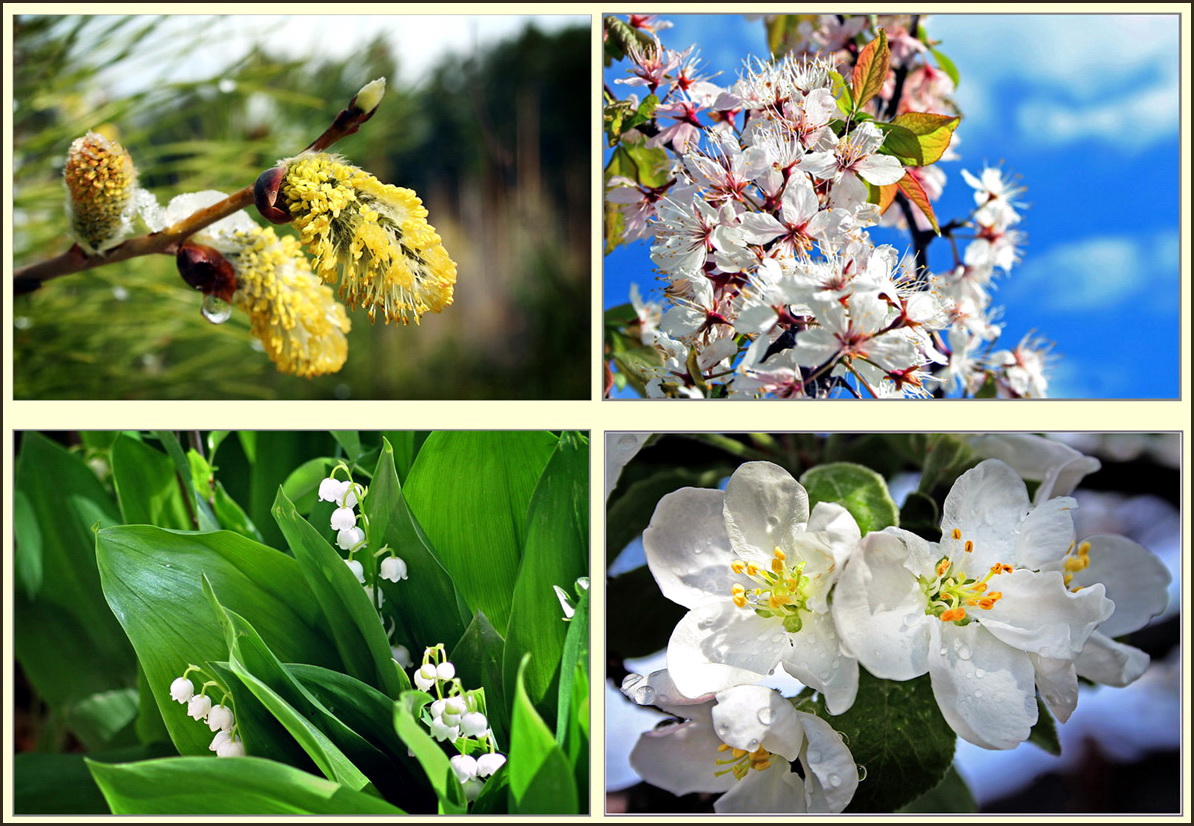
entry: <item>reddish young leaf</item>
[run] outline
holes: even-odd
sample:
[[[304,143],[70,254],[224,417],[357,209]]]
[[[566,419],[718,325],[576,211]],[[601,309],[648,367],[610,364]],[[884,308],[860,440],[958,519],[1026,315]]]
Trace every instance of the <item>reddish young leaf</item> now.
[[[890,51],[884,30],[879,30],[878,36],[864,47],[859,56],[853,71],[852,82],[856,108],[860,109],[881,90],[888,73],[890,57]]]
[[[930,222],[935,232],[940,235],[940,228],[929,199],[917,177],[909,170],[895,185],[910,201],[918,207]]]
[[[892,184],[884,185],[879,188],[879,197],[878,206],[881,214],[884,214],[893,203],[898,190],[898,182]]]

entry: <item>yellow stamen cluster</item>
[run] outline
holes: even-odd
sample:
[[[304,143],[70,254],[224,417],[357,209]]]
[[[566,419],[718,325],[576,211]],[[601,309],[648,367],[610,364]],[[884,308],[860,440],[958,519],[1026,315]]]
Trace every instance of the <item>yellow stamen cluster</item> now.
[[[64,177],[69,196],[68,204],[72,233],[81,248],[90,255],[95,255],[112,247],[124,237],[127,228],[126,211],[130,204],[136,182],[136,170],[130,155],[120,144],[93,131],[71,143],[65,164]]]
[[[299,156],[289,163],[281,194],[306,247],[314,255],[316,272],[328,283],[339,284],[340,295],[348,306],[366,308],[372,321],[379,312],[386,321],[417,322],[425,312],[439,312],[452,302],[457,267],[447,254],[435,229],[426,221],[427,211],[414,191],[381,183],[374,177],[330,154],[319,153]]]
[[[731,772],[736,780],[741,780],[752,770],[763,770],[771,766],[772,753],[760,747],[753,752],[734,748],[724,743],[718,746],[718,752],[731,752],[731,757],[716,760],[716,765],[729,767],[716,772],[714,776],[720,776]]]
[[[1069,587],[1076,572],[1086,569],[1090,563],[1089,557],[1091,546],[1089,542],[1084,541],[1075,548],[1071,546],[1064,561],[1063,566],[1065,572],[1063,576],[1064,584]],[[1080,590],[1080,586],[1071,590]]]
[[[346,332],[351,328],[345,309],[335,299],[331,290],[313,274],[297,240],[289,236],[277,237],[272,228],[264,227],[253,231],[240,230],[223,240],[221,246],[237,273],[238,287],[232,301],[250,316],[252,334],[262,341],[267,354],[281,372],[306,377],[338,372],[347,358]]]
[[[751,608],[757,614],[765,617],[778,616],[783,618],[785,630],[794,633],[802,627],[800,612],[806,609],[810,578],[803,573],[804,561],[790,567],[786,561],[786,554],[777,547],[773,552],[769,570],[764,570],[755,564],[737,560],[731,563],[733,573],[747,576],[759,585],[749,589],[741,584],[734,584],[731,589],[731,599],[738,608]]]
[[[967,609],[977,608],[989,611],[1003,596],[1002,592],[988,590],[990,579],[994,576],[1013,571],[1012,566],[1001,563],[994,564],[980,580],[967,577],[961,565],[957,565],[945,556],[937,562],[934,579],[920,578],[921,587],[928,600],[925,613],[938,617],[942,622],[955,622],[965,625],[972,620],[967,614]],[[951,535],[955,541],[962,541],[962,532],[955,527]],[[968,554],[973,552],[973,541],[965,540],[963,547]]]

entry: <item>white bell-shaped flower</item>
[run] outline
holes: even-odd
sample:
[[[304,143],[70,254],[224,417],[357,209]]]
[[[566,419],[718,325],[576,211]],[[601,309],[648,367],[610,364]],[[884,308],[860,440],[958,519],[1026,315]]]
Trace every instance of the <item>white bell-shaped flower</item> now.
[[[344,561],[346,565],[354,574],[360,583],[365,584],[363,565],[358,561],[354,559],[345,559]]]
[[[217,704],[212,706],[208,714],[207,720],[210,730],[214,732],[218,730],[226,731],[230,731],[234,723],[234,715],[231,709],[221,704]]]
[[[429,690],[436,682],[436,667],[432,664],[428,663],[421,666],[414,674],[414,680],[416,687],[423,691]]]
[[[443,681],[452,680],[455,676],[455,666],[450,662],[446,661],[436,666],[436,678]]]
[[[446,725],[459,726],[462,716],[467,710],[464,700],[458,696],[446,698],[441,717]]]
[[[350,483],[348,480],[338,480],[334,478],[326,478],[321,481],[319,488],[319,499],[323,501],[334,502],[340,502]]]
[[[232,736],[228,730],[221,730],[216,733],[209,747],[209,750],[216,751],[224,744],[232,740]]]
[[[407,567],[405,561],[398,557],[394,556],[390,556],[381,562],[379,573],[380,577],[395,583],[408,578],[407,571]]]
[[[392,658],[404,669],[410,667],[413,663],[409,650],[404,645],[397,645],[391,647]]]
[[[351,529],[356,526],[356,514],[353,508],[345,507],[341,507],[334,510],[331,516],[330,525],[332,529],[339,531],[343,531]]]
[[[189,700],[187,713],[192,719],[199,720],[206,718],[212,707],[211,699],[207,696],[202,694],[193,697]]]
[[[489,777],[504,765],[506,761],[505,756],[499,753],[486,753],[477,758],[477,775],[480,777]]]
[[[337,538],[337,544],[339,548],[346,551],[350,551],[363,543],[365,539],[364,532],[358,527],[352,526],[346,529],[338,531]]]
[[[443,721],[439,718],[435,718],[431,720],[429,728],[434,738],[439,741],[450,740],[456,740],[459,736],[459,727],[454,725],[445,725]]]
[[[239,737],[233,737],[219,746],[216,751],[217,757],[240,757],[245,756],[245,752],[242,741]]]
[[[179,677],[173,681],[170,687],[170,694],[172,699],[180,703],[187,703],[194,695],[194,687],[191,681],[184,677]]]
[[[467,781],[476,777],[478,770],[477,760],[471,756],[458,754],[450,758],[451,767],[459,782],[463,784]]]
[[[463,792],[465,797],[468,802],[473,802],[478,798],[484,786],[484,782],[480,778],[474,777],[462,783]]]
[[[483,713],[477,712],[470,712],[465,714],[461,717],[460,724],[462,734],[467,737],[475,737],[484,734],[488,729],[488,722],[486,717]]]

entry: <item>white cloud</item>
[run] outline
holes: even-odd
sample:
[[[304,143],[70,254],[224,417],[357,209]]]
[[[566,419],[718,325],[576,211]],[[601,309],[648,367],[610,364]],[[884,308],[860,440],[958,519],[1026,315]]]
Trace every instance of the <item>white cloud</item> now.
[[[1000,295],[1007,303],[1035,301],[1045,309],[1073,314],[1120,307],[1125,304],[1136,305],[1148,300],[1149,293],[1142,292],[1146,273],[1152,286],[1157,286],[1157,279],[1168,279],[1170,268],[1175,272],[1174,257],[1170,251],[1177,242],[1176,234],[1166,233],[1150,238],[1111,237],[1089,238],[1055,246],[1042,253],[1027,256],[1024,263],[1004,285]]]
[[[1176,87],[1156,86],[1141,93],[1128,93],[1115,99],[1088,106],[1067,106],[1054,99],[1048,100],[1035,96],[1020,107],[1017,114],[1021,134],[1030,134],[1044,144],[1064,144],[1085,138],[1102,138],[1112,142],[1120,150],[1141,151],[1159,139],[1177,134],[1179,126],[1179,103]]]

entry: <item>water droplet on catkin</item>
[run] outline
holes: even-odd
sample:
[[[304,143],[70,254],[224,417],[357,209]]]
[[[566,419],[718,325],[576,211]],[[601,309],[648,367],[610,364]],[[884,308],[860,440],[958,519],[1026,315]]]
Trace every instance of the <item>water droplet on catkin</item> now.
[[[231,317],[232,311],[232,305],[213,294],[205,294],[201,304],[201,313],[206,320],[213,324],[221,324],[227,321]]]

